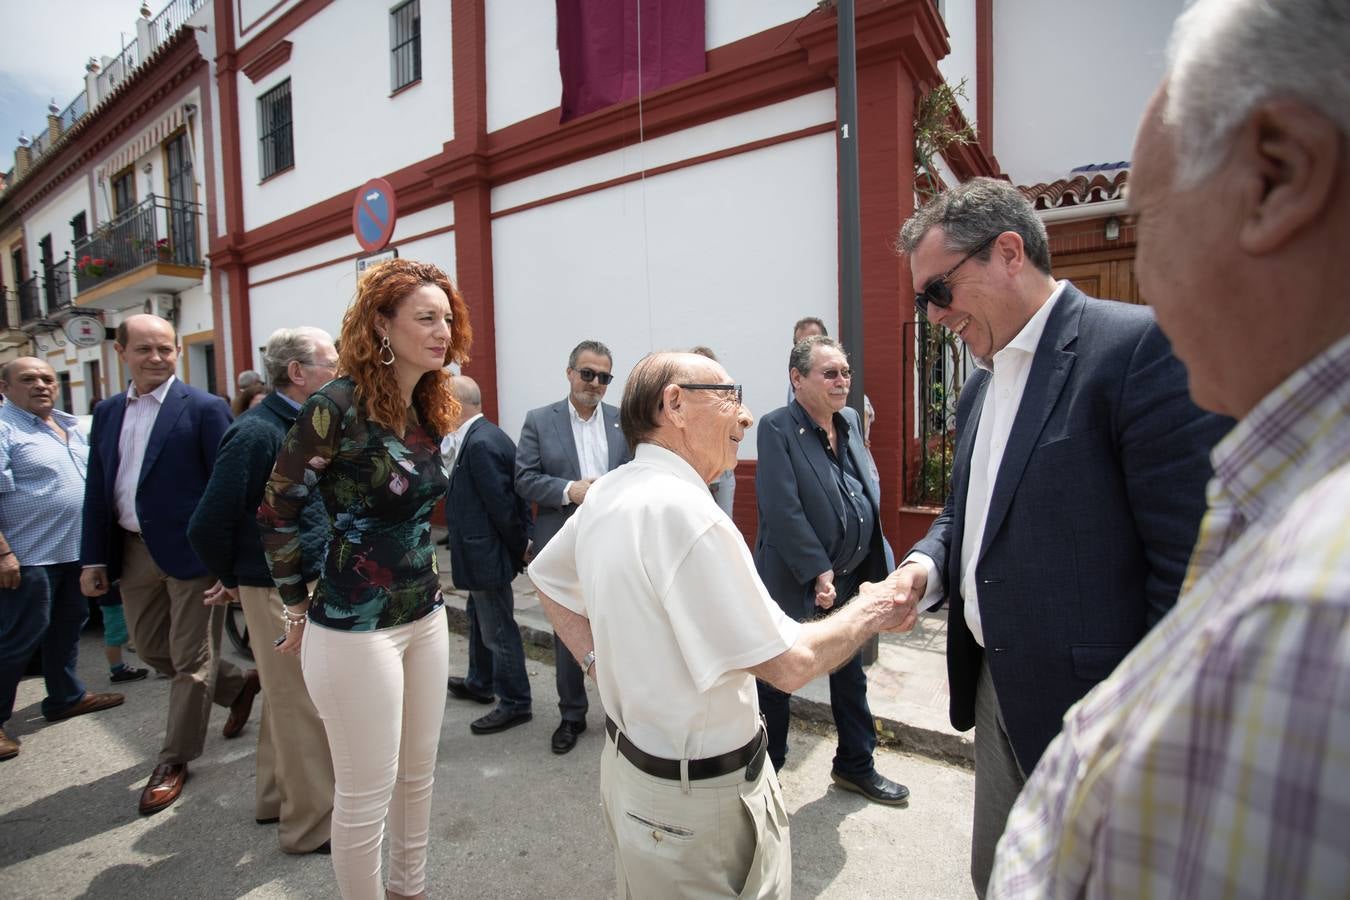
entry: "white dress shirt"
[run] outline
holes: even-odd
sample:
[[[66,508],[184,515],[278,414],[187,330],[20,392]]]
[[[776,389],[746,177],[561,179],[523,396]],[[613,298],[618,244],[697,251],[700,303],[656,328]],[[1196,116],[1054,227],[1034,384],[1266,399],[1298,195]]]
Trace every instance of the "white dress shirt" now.
[[[442,440],[440,450],[447,472],[453,468],[459,449],[469,428],[477,419],[481,418],[483,414],[480,412],[467,419],[453,432],[445,436]]]
[[[139,395],[133,383],[127,390],[126,407],[119,437],[119,463],[114,482],[114,492],[117,522],[125,530],[139,533],[141,528],[136,509],[135,498],[149,438],[165,398],[175,381],[176,376],[172,375],[149,395]]]
[[[569,397],[567,405],[574,441],[577,449],[581,479],[593,481],[608,472],[608,445],[605,431],[603,409],[601,405],[596,406],[589,419],[582,419]],[[572,483],[570,480],[564,488],[562,506],[572,503],[568,492]]]
[[[973,441],[969,480],[965,501],[965,518],[960,565],[960,585],[965,621],[978,645],[985,646],[978,601],[976,565],[981,553],[990,500],[1013,424],[1020,406],[1036,351],[1052,309],[1063,292],[1066,282],[1059,281],[1054,291],[1011,341],[990,360],[975,359],[976,366],[992,374],[985,387],[982,407],[975,433],[964,435],[964,439]],[[932,559],[925,554],[913,552],[904,561],[920,561],[928,572],[927,590],[920,604],[920,609],[929,609],[939,601],[943,593],[943,580]]]

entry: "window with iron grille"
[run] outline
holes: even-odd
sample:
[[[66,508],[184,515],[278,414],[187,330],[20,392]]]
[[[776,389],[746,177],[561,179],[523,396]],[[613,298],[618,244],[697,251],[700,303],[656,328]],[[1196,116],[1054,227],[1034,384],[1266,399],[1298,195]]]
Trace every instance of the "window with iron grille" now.
[[[390,17],[391,60],[391,91],[396,91],[421,79],[420,28],[420,0],[411,0],[391,10]]]
[[[290,78],[258,97],[258,127],[260,150],[260,175],[262,181],[279,172],[292,168],[294,164]]]

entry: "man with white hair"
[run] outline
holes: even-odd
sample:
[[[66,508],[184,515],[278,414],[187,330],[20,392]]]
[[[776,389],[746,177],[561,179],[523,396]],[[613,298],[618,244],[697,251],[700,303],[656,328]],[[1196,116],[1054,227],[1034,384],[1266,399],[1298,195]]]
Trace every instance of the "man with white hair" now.
[[[218,581],[206,593],[206,603],[221,606],[238,599],[244,611],[265,702],[258,742],[255,817],[259,824],[278,823],[279,844],[285,853],[329,853],[334,774],[324,726],[309,696],[298,657],[278,653],[269,643],[284,631],[283,604],[265,560],[255,516],[278,453],[305,400],[336,375],[337,354],[330,334],[315,327],[283,328],[270,335],[262,357],[273,392],[231,424],[221,440],[212,474],[187,529],[195,552]],[[298,536],[307,581],[319,576],[329,534],[328,516],[317,494],[303,512]]]
[[[787,811],[773,767],[765,764],[767,741],[758,716],[755,676],[787,692],[844,663],[878,630],[913,628],[914,600],[893,601],[893,586],[865,586],[865,592],[832,616],[800,624],[783,613],[759,579],[745,541],[708,492],[707,483],[735,465],[738,445],[753,421],[736,385],[718,362],[695,354],[655,353],[641,360],[627,379],[621,410],[622,429],[635,459],[592,485],[583,504],[536,558],[528,571],[557,633],[596,680],[605,710],[607,738],[599,777],[606,822],[616,853],[617,895],[642,898],[787,897],[792,887]]]
[[[1137,276],[1188,373],[1191,395],[1200,406],[1240,419],[1214,451],[1207,512],[1178,603],[1106,680],[1065,715],[1063,732],[1046,751],[1007,821],[990,889],[996,897],[1346,897],[1350,876],[1345,830],[1350,803],[1350,319],[1350,6],[1342,0],[1199,0],[1176,22],[1166,79],[1148,107],[1133,156],[1130,204],[1139,218]]]

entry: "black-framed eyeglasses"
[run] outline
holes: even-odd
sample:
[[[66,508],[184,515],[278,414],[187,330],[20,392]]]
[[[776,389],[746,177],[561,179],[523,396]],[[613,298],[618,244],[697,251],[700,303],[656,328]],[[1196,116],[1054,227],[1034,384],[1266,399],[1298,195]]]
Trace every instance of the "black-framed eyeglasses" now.
[[[609,372],[599,371],[588,368],[582,368],[574,370],[585,383],[590,383],[597,380],[603,386],[609,385],[613,380],[613,375]]]
[[[929,303],[944,309],[951,307],[953,299],[948,280],[961,266],[990,246],[999,235],[995,234],[988,238],[940,276],[930,281],[923,291],[915,295],[915,305],[918,312],[926,316]]]
[[[827,381],[833,381],[840,378],[851,379],[853,374],[851,368],[846,367],[842,368],[831,368],[819,370],[823,379]]]
[[[744,387],[740,384],[715,384],[693,383],[680,383],[678,387],[688,390],[702,390],[722,392],[724,400],[734,400],[739,406],[742,402]]]

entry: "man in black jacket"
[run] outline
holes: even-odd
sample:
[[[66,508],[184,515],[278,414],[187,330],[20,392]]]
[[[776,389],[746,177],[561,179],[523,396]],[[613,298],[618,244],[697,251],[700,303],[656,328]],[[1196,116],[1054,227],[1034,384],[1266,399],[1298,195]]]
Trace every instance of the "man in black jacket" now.
[[[516,446],[499,427],[482,416],[480,389],[470,377],[456,376],[452,388],[462,408],[446,503],[453,582],[457,588],[470,591],[467,607],[470,630],[469,672],[467,678],[451,677],[447,686],[452,696],[489,704],[496,695],[497,707],[469,725],[474,734],[491,734],[522,724],[532,719],[531,696],[520,633],[514,620],[512,580],[522,570],[532,524],[528,504],[513,490]]]
[[[207,594],[207,603],[224,604],[236,599],[242,604],[266,703],[259,736],[255,817],[260,824],[279,822],[279,843],[289,853],[328,852],[334,779],[325,730],[307,691],[298,657],[275,653],[269,642],[284,631],[283,606],[267,567],[254,517],[280,448],[304,401],[335,375],[337,354],[330,336],[318,328],[281,329],[272,334],[264,350],[264,363],[274,392],[234,422],[222,437],[212,476],[190,522],[187,535],[198,555],[219,581]],[[303,514],[300,535],[306,580],[318,578],[329,534],[328,517],[317,493]]]

